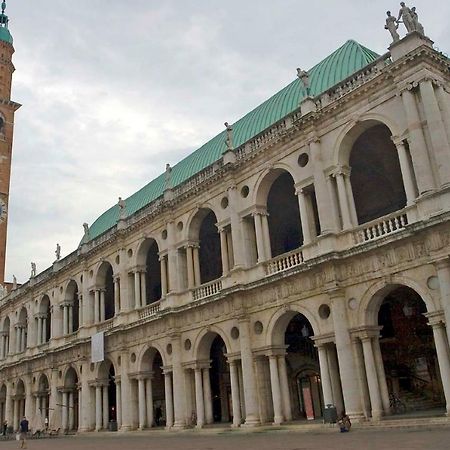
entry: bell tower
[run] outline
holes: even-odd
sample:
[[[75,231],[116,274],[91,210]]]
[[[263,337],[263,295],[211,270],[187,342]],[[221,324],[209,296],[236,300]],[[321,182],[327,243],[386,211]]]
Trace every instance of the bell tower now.
[[[15,111],[21,106],[11,100],[11,91],[12,75],[15,69],[12,61],[12,57],[14,52],[13,39],[8,27],[9,19],[5,13],[6,7],[6,1],[1,2],[0,29],[0,285],[4,284],[7,231],[8,215],[8,207],[10,180],[12,153],[13,131]]]

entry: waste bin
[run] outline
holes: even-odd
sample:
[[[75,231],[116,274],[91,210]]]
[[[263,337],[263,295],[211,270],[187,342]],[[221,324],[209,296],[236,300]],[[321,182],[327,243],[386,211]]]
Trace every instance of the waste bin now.
[[[324,423],[336,423],[337,421],[337,411],[335,406],[331,404],[327,404],[324,410]]]
[[[108,427],[109,431],[118,431],[117,421],[111,421],[113,420],[109,421]]]

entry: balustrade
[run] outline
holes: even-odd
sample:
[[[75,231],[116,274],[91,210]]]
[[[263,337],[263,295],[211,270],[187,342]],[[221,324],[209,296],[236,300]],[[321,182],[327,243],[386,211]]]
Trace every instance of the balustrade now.
[[[194,301],[209,297],[213,295],[218,294],[222,289],[222,281],[220,280],[214,280],[214,281],[204,284],[199,287],[193,291],[193,299]]]
[[[295,250],[295,251],[285,254],[273,259],[266,263],[266,275],[272,275],[289,269],[301,265],[304,261],[303,252],[300,250]]]

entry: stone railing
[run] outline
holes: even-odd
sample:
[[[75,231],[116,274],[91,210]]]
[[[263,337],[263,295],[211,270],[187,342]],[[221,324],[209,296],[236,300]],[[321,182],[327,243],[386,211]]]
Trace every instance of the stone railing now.
[[[403,210],[397,212],[365,224],[360,227],[353,233],[354,243],[358,245],[366,242],[375,240],[387,235],[397,232],[405,228],[408,223],[407,211]]]
[[[216,294],[220,293],[222,289],[222,281],[220,280],[214,280],[214,281],[204,284],[192,291],[193,299],[194,301],[209,297]]]
[[[161,300],[146,306],[142,308],[138,311],[139,319],[143,319],[156,315],[160,310],[161,303],[160,305]]]
[[[302,251],[297,249],[297,250],[284,254],[269,261],[265,265],[266,271],[266,275],[272,275],[292,268],[300,265],[304,262],[303,253]]]
[[[100,332],[109,330],[113,328],[114,324],[114,318],[112,318],[98,325],[97,326],[97,332]]]

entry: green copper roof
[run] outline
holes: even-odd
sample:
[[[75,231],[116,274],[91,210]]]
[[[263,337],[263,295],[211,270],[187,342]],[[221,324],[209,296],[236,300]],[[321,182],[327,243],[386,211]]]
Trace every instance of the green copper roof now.
[[[299,107],[300,101],[306,97],[306,92],[302,82],[297,77],[293,82],[233,124],[233,143],[236,148],[255,136]],[[341,47],[315,66],[309,71],[310,87],[310,96],[317,96],[377,59],[379,55],[350,39]],[[180,184],[222,157],[222,152],[226,150],[224,131],[185,158],[173,167],[171,180],[174,187]],[[164,175],[161,175],[125,200],[128,216],[134,213],[164,194]],[[90,227],[89,238],[93,239],[115,226],[119,217],[118,205],[115,205],[100,216]]]
[[[2,41],[6,42],[10,44],[13,44],[13,39],[11,34],[8,29],[4,27],[0,27],[0,41]]]

